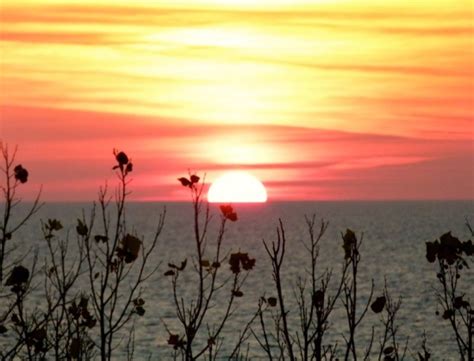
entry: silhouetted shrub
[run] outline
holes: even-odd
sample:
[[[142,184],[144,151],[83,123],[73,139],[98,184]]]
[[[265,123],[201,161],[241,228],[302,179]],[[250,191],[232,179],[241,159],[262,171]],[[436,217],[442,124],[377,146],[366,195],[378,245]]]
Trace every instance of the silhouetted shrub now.
[[[373,280],[365,301],[361,301],[359,289],[362,236],[349,229],[342,233],[341,272],[336,275],[332,270],[320,266],[320,243],[328,229],[328,221],[316,222],[316,217],[306,218],[307,239],[303,243],[309,264],[295,277],[290,294],[282,278],[288,241],[283,221],[279,220],[274,241],[262,243],[271,264],[272,288],[270,295],[260,295],[255,312],[249,316],[241,330],[235,330],[235,339],[225,341],[222,335],[242,297],[246,297],[245,280],[256,264],[256,259],[242,249],[224,250],[223,244],[227,228],[240,219],[236,211],[231,204],[220,205],[217,231],[213,238],[210,231],[211,220],[210,207],[203,197],[204,183],[195,173],[177,179],[190,193],[193,214],[188,223],[193,235],[189,258],[169,261],[162,277],[170,282],[170,300],[174,306],[177,322],[172,328],[164,324],[171,358],[189,361],[208,359],[250,360],[250,343],[245,344],[252,336],[257,343],[255,347],[270,360],[358,360],[401,361],[407,359],[408,340],[399,336],[398,314],[402,304],[401,298],[394,298],[385,283],[384,288],[376,292]],[[77,220],[71,234],[57,218],[41,222],[42,244],[46,249],[44,264],[38,265],[38,255],[30,249],[17,249],[12,241],[18,232],[41,208],[40,192],[25,215],[15,217],[20,200],[17,193],[30,177],[28,170],[15,162],[16,150],[10,154],[7,146],[0,144],[3,159],[2,176],[3,215],[0,219],[0,314],[1,360],[117,360],[117,352],[126,332],[128,336],[126,347],[128,361],[134,358],[134,320],[159,310],[150,310],[141,289],[158,268],[159,263],[149,267],[150,256],[156,248],[164,225],[165,211],[158,217],[152,239],[146,240],[125,222],[129,193],[130,175],[135,168],[126,152],[114,150],[115,165],[111,166],[118,178],[118,187],[111,197],[106,186],[100,189],[98,204]],[[472,361],[473,326],[472,289],[465,276],[470,270],[474,248],[472,240],[462,241],[448,232],[432,242],[426,242],[426,260],[436,266],[437,287],[435,293],[440,310],[436,314],[451,326],[461,361]],[[339,308],[345,315],[348,329],[339,331],[340,340],[328,339],[327,334],[334,312]],[[363,345],[358,337],[362,321],[370,312],[381,320],[378,326],[372,325],[370,339]],[[420,349],[412,352],[414,358],[425,361],[433,358],[424,335]],[[230,354],[221,355],[222,342],[233,343]],[[210,310],[217,306],[222,312],[218,317]],[[33,293],[39,290],[45,295],[41,301]],[[467,223],[472,236],[472,227]]]
[[[462,274],[469,266],[468,259],[474,255],[474,246],[471,239],[463,242],[449,232],[442,235],[439,239],[432,242],[426,242],[426,257],[429,263],[437,263],[438,266],[437,277],[439,283],[436,292],[438,303],[442,310],[441,315],[437,310],[437,314],[449,322],[453,331],[458,348],[461,360],[473,360],[474,311],[470,303],[469,297],[466,292],[460,290]],[[472,228],[468,222],[467,225],[473,235]],[[469,288],[472,292],[472,283]]]

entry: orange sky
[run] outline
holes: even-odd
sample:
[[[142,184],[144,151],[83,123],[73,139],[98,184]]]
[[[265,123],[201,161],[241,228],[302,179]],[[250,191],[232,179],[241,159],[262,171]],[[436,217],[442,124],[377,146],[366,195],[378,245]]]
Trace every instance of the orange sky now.
[[[207,173],[210,182],[228,169],[248,169],[267,185],[270,200],[327,199],[474,199],[473,8],[471,0],[389,1],[230,0],[130,1],[3,0],[0,7],[0,140],[19,147],[19,160],[31,172],[31,181],[23,190],[26,199],[43,183],[45,200],[91,200],[106,179],[112,180],[112,148],[124,149],[134,160],[133,198],[139,200],[176,200],[188,197],[175,180],[189,169]]]

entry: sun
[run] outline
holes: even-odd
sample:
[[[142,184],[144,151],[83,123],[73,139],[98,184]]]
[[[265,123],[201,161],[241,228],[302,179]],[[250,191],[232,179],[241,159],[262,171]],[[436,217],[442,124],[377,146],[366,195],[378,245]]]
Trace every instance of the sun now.
[[[209,202],[214,203],[261,203],[267,201],[267,192],[262,182],[252,175],[243,171],[232,171],[224,174],[213,182],[209,189],[207,197]]]

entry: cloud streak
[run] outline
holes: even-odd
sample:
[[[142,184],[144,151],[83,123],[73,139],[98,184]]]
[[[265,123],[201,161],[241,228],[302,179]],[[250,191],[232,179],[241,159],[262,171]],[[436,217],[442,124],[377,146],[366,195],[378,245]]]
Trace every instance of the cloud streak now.
[[[94,196],[97,188],[106,178],[112,183],[114,178],[111,169],[113,148],[124,149],[131,155],[135,164],[134,183],[138,190],[134,192],[135,199],[185,199],[173,190],[177,177],[190,170],[206,173],[210,182],[225,171],[239,169],[254,173],[266,184],[273,199],[280,200],[300,198],[357,199],[409,198],[414,196],[410,187],[419,184],[419,198],[466,197],[472,189],[468,171],[460,172],[436,193],[434,189],[439,183],[439,175],[452,173],[454,168],[465,168],[468,161],[473,160],[472,139],[431,139],[358,133],[293,126],[265,125],[200,125],[180,123],[166,119],[80,111],[9,107],[1,109],[8,122],[3,123],[2,138],[13,144],[20,144],[20,156],[31,171],[33,187],[44,183],[47,199],[62,200],[68,189],[76,189],[77,199]],[[393,185],[389,195],[383,195],[388,183]],[[238,140],[236,144],[229,142],[229,135]]]
[[[243,169],[253,172],[267,184],[274,199],[474,198],[472,174],[464,170],[466,163],[474,161],[473,96],[472,10],[467,3],[415,2],[402,7],[397,0],[375,8],[371,2],[311,5],[303,1],[296,9],[272,6],[267,9],[235,8],[205,4],[173,8],[157,1],[154,5],[107,2],[69,5],[65,2],[43,0],[34,4],[6,0],[2,8],[0,89],[7,89],[0,99],[1,140],[20,145],[20,154],[31,167],[33,184],[44,183],[47,199],[67,199],[69,187],[79,199],[95,197],[96,187],[111,176],[110,159],[113,147],[125,149],[136,161],[136,199],[180,199],[174,187],[176,177],[189,169],[208,172],[209,181],[227,169]],[[438,177],[451,173],[451,181],[441,185]]]

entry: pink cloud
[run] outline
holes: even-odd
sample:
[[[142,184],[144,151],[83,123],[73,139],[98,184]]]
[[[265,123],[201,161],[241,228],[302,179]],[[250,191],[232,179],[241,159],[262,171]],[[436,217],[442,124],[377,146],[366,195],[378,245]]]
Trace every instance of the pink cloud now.
[[[82,200],[95,198],[98,188],[106,182],[114,184],[112,148],[119,148],[129,153],[135,164],[132,198],[139,200],[186,200],[187,194],[182,192],[175,178],[187,173],[188,169],[208,173],[208,180],[229,169],[243,169],[258,175],[268,187],[270,196],[273,200],[316,199],[421,199],[474,198],[473,175],[468,165],[474,161],[473,140],[463,138],[457,139],[451,134],[447,134],[445,139],[423,139],[372,134],[364,134],[286,126],[218,126],[192,125],[182,122],[178,124],[166,119],[78,111],[7,107],[1,110],[2,141],[19,145],[18,161],[31,171],[30,181],[24,188],[24,198],[31,199],[41,184],[44,188],[44,200]],[[293,159],[289,162],[273,157],[270,162],[240,163],[236,162],[218,163],[202,157],[201,145],[229,134],[251,134],[272,149],[281,149]]]

